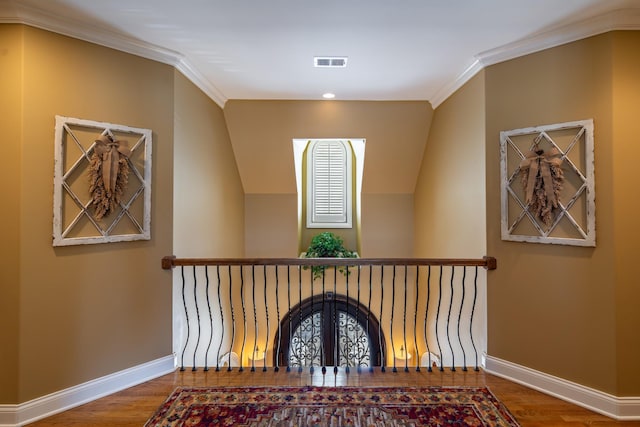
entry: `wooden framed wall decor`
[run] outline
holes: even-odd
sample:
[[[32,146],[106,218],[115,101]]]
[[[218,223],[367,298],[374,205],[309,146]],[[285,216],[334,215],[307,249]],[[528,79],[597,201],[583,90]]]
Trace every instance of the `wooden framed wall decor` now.
[[[593,119],[504,131],[500,132],[501,178],[501,234],[503,240],[513,241],[594,247],[596,243],[595,216],[594,148]]]
[[[150,239],[152,146],[152,130],[67,117],[56,116],[55,138],[53,246],[61,246],[129,241]]]

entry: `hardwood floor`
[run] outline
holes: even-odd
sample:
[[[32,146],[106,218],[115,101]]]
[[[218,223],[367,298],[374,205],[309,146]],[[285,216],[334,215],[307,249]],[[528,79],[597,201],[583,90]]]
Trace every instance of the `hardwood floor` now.
[[[389,369],[384,373],[377,371],[373,373],[352,371],[348,374],[343,371],[334,374],[332,370],[323,375],[317,368],[312,375],[308,370],[300,373],[296,370],[288,373],[283,370],[275,372],[270,368],[266,373],[257,367],[255,372],[234,370],[230,372],[223,370],[219,372],[198,370],[172,373],[81,406],[28,425],[34,427],[74,426],[91,427],[141,427],[164,401],[176,386],[240,386],[263,385],[374,386],[378,385],[395,386],[425,386],[430,385],[487,386],[508,408],[523,427],[554,426],[640,426],[640,422],[620,422],[484,372],[451,370],[429,372],[401,371],[394,373]]]

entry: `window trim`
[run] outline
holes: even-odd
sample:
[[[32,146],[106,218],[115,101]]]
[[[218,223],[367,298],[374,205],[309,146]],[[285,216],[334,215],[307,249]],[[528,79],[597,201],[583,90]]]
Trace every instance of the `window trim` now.
[[[349,141],[340,139],[316,139],[310,141],[307,147],[307,159],[306,163],[307,175],[306,196],[307,228],[352,228],[353,226],[353,151]],[[326,143],[333,144],[339,144],[344,152],[344,169],[339,172],[344,172],[344,182],[340,191],[343,195],[342,200],[342,209],[338,212],[318,213],[317,204],[318,201],[316,196],[318,192],[317,186],[318,176],[316,172],[318,164],[318,156],[316,156],[316,149]]]
[[[355,183],[353,196],[355,200],[354,207],[354,227],[356,230],[356,235],[360,235],[361,219],[361,214],[363,178],[366,138],[331,138],[344,140],[349,142],[353,151],[355,172],[354,175]],[[309,143],[316,138],[293,138],[292,141],[297,198],[298,238],[302,235],[302,230],[305,226],[306,218],[303,214],[304,211],[303,206],[303,172],[305,168],[304,161],[304,153]]]

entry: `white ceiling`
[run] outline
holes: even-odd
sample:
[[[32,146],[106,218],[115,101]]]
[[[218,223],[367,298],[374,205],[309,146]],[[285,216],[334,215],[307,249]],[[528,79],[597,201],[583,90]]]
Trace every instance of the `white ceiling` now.
[[[325,91],[335,92],[337,100],[427,100],[436,106],[479,70],[490,64],[552,46],[614,29],[640,29],[640,0],[407,0],[395,2],[388,0],[91,0],[0,0],[0,22],[20,22],[101,44],[174,65],[221,106],[229,99],[319,99]],[[348,56],[348,66],[342,70],[313,68],[313,57],[322,56]]]

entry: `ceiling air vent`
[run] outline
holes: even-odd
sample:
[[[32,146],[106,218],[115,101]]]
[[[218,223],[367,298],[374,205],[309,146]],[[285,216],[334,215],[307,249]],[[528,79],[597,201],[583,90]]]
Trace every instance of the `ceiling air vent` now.
[[[341,68],[346,67],[347,63],[347,57],[314,57],[314,67],[320,67]]]

